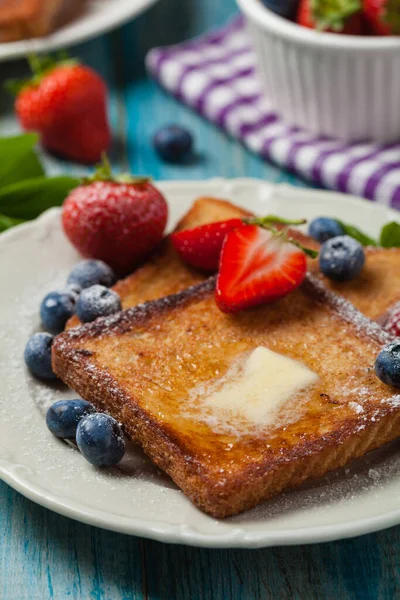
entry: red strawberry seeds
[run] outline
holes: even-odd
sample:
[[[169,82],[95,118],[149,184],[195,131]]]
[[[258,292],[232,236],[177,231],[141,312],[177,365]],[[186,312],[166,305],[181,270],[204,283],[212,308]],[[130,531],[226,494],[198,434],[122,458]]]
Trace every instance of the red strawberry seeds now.
[[[17,86],[18,91],[15,105],[15,109],[22,128],[26,130],[39,132],[43,146],[56,153],[83,163],[93,163],[100,160],[102,153],[107,150],[111,139],[106,110],[107,88],[102,78],[90,68],[70,62],[62,62],[40,71],[29,81]]]
[[[168,213],[167,203],[163,195],[146,179],[129,179],[125,182],[113,178],[106,163],[88,184],[80,186],[72,191],[64,203],[62,217],[64,231],[71,242],[82,255],[102,260],[112,267],[120,276],[130,272],[158,246],[162,240]]]
[[[220,266],[216,289],[216,301],[221,311],[229,313],[252,307],[281,298],[296,289],[305,278],[307,265],[305,252],[285,239],[285,235],[274,233],[257,225],[244,225],[232,231],[226,236],[221,255]]]
[[[224,221],[212,223],[201,226],[188,230],[178,232],[171,235],[172,244],[182,260],[187,264],[191,266],[210,273],[214,273],[218,270],[220,255],[225,237],[229,232],[244,224],[241,219],[237,218]]]

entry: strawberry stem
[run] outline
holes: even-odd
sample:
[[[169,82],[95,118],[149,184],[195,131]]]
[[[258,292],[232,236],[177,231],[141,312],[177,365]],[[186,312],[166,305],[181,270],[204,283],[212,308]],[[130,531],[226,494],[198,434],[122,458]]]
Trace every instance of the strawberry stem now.
[[[308,222],[306,219],[287,219],[273,215],[268,215],[264,217],[247,218],[243,219],[243,223],[250,225],[257,225],[270,231],[275,236],[284,238],[284,240],[294,245],[303,251],[308,256],[315,259],[318,255],[318,252],[312,249],[303,246],[300,242],[289,236],[289,225],[302,225]],[[280,230],[273,226],[277,223],[286,225],[287,226]]]
[[[39,56],[33,53],[29,54],[26,58],[32,73],[31,77],[18,80],[7,80],[4,85],[5,89],[15,96],[19,94],[24,88],[38,87],[45,76],[49,74],[58,67],[62,67],[73,66],[79,63],[74,59],[70,59],[65,52],[61,52],[53,56],[48,55],[44,56]]]
[[[267,226],[265,225],[273,224],[277,223],[287,225],[302,225],[307,223],[307,219],[299,219],[295,220],[291,219],[287,219],[274,215],[268,215],[264,217],[247,218],[243,219],[244,223],[258,225],[262,227]]]
[[[116,175],[113,174],[111,164],[106,153],[102,153],[102,159],[101,163],[97,165],[93,174],[85,177],[82,181],[82,185],[88,185],[94,182],[98,181],[118,183],[122,184],[141,185],[149,182],[151,178],[142,176],[133,176],[127,173]]]
[[[361,0],[311,0],[311,7],[313,18],[318,30],[325,30],[330,29],[334,31],[342,31],[348,19],[355,14],[361,12],[362,8],[362,4]]]

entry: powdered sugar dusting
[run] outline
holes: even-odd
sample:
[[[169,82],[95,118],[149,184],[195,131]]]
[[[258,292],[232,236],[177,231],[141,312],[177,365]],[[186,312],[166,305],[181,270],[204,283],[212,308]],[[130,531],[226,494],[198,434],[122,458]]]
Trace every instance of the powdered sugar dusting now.
[[[371,338],[382,344],[386,344],[393,340],[393,336],[384,330],[375,322],[370,320],[359,311],[346,299],[325,288],[321,280],[311,274],[307,274],[306,280],[304,286],[312,293],[313,289],[323,303],[327,303],[335,309],[343,319],[354,326],[358,332],[363,334],[369,338]]]

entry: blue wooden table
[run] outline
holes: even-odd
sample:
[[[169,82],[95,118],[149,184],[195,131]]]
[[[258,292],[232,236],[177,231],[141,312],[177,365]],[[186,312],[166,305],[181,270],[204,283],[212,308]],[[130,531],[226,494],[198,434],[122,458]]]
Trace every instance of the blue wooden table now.
[[[309,546],[269,549],[254,551],[232,550],[207,550],[168,545],[99,530],[59,516],[33,504],[0,481],[0,600],[44,600],[48,599],[113,600],[156,599],[187,600],[209,599],[340,600],[348,599],[379,600],[400,598],[400,528],[341,542]],[[146,77],[143,62],[147,50],[155,45],[173,43],[220,24],[235,11],[234,0],[162,0],[159,4],[134,22],[110,34],[77,47],[76,54],[103,74],[111,88],[111,116],[116,139],[113,151],[113,164],[136,173],[146,173],[157,179],[197,179],[218,176],[252,176],[304,186],[304,182],[260,160],[166,95]],[[195,164],[183,167],[164,165],[156,158],[150,143],[151,134],[158,126],[169,122],[179,122],[186,125],[196,134],[199,159]],[[11,106],[4,96],[0,96],[1,134],[16,128],[11,116]],[[21,63],[0,66],[2,78],[24,68]]]

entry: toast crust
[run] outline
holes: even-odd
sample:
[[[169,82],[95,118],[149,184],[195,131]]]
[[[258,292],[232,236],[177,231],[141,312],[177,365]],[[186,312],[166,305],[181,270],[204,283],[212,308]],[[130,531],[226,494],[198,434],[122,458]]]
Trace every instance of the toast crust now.
[[[233,317],[220,313],[214,302],[214,278],[175,295],[143,305],[64,333],[57,337],[53,346],[53,366],[56,373],[77,392],[124,423],[128,433],[160,468],[166,471],[191,500],[202,510],[215,517],[225,517],[255,506],[265,499],[339,467],[398,436],[400,421],[400,395],[377,379],[372,369],[374,360],[381,347],[392,338],[347,302],[328,291],[313,276],[309,276],[301,288],[280,302],[242,313]],[[186,416],[188,392],[199,383],[215,378],[215,371],[224,374],[234,358],[261,344],[303,362],[321,376],[318,384],[298,399],[292,409],[300,411],[297,418],[258,432],[218,430],[196,413]]]

